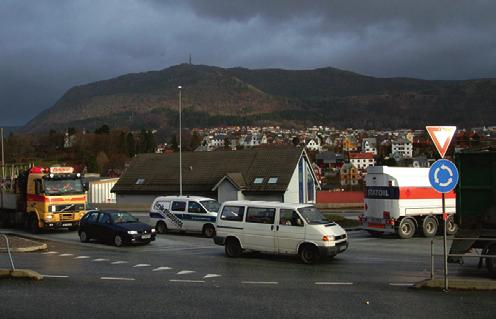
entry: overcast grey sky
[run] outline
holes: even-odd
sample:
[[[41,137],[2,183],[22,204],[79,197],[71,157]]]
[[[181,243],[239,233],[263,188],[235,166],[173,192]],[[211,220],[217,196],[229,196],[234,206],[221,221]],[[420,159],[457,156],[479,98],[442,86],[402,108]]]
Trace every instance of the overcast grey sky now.
[[[126,73],[161,69],[187,61],[191,51],[193,63],[227,67],[306,69],[331,66],[374,76],[404,76],[431,79],[463,79],[496,76],[496,0],[414,0],[410,1],[386,0],[202,0],[161,1],[155,0],[0,0],[0,126],[22,125],[43,110],[53,105],[65,91],[75,85],[106,79]]]

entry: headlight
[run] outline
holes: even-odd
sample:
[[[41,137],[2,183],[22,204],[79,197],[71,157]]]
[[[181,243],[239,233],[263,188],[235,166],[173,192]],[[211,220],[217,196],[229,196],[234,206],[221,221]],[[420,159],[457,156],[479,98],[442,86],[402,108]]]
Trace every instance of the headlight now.
[[[135,235],[138,234],[138,231],[133,230],[130,230],[126,232],[131,235]]]
[[[46,214],[45,219],[51,219],[54,217],[51,215],[47,215]]]
[[[155,233],[156,231],[153,227],[151,230],[152,233]]]
[[[322,239],[324,241],[334,241],[335,239],[336,238],[332,235],[324,235]]]

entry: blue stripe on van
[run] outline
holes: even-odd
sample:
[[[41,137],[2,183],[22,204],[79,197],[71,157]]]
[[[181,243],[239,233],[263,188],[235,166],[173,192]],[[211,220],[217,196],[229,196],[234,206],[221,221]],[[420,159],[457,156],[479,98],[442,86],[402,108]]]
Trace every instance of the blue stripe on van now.
[[[188,214],[178,213],[174,213],[174,215],[178,218],[182,220],[187,220],[203,222],[215,222],[217,217],[213,216],[201,216]],[[150,212],[149,215],[152,218],[156,218],[163,219],[166,217],[165,216],[159,213],[155,212]]]

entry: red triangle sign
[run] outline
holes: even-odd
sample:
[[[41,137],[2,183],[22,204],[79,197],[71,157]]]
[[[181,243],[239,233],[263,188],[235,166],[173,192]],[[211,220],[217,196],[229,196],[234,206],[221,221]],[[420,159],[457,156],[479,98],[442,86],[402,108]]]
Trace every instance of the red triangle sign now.
[[[453,136],[456,130],[456,126],[425,126],[438,151],[441,157],[443,159],[450,144]]]

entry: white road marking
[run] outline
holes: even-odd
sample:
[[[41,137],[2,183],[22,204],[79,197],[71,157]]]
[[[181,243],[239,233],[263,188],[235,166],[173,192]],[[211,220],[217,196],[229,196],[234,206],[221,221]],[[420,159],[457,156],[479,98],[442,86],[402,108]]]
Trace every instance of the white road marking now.
[[[158,267],[152,270],[153,271],[169,270],[173,268],[169,267],[161,266],[162,267]]]
[[[193,283],[205,283],[205,281],[203,280],[182,280],[176,279],[172,279],[168,281],[172,282],[176,282]]]
[[[177,272],[177,276],[178,275],[188,274],[195,273],[195,271],[187,270],[184,270]]]
[[[114,265],[121,264],[125,264],[129,262],[126,261],[117,261],[110,263]]]
[[[70,276],[64,275],[42,275],[43,277],[50,278],[67,278]]]
[[[390,286],[413,286],[413,283],[389,283]]]
[[[100,277],[101,280],[119,280],[128,281],[132,281],[136,280],[134,278],[122,277]]]
[[[208,274],[203,277],[204,278],[211,278],[220,277],[223,275],[215,274]]]
[[[149,267],[152,265],[148,264],[137,264],[133,266],[133,268],[142,267]]]
[[[73,259],[88,259],[92,257],[89,256],[78,256]]]
[[[353,285],[353,283],[351,282],[315,282],[315,285]]]
[[[256,281],[243,281],[240,283],[245,284],[268,284],[275,285],[279,283],[277,282],[272,282]]]
[[[51,251],[42,253],[43,254],[56,254],[59,252],[55,251]]]
[[[109,261],[109,259],[101,258],[96,258],[98,259],[93,259],[94,262],[98,262]]]
[[[65,253],[63,254],[58,255],[62,257],[73,256],[73,254]]]

